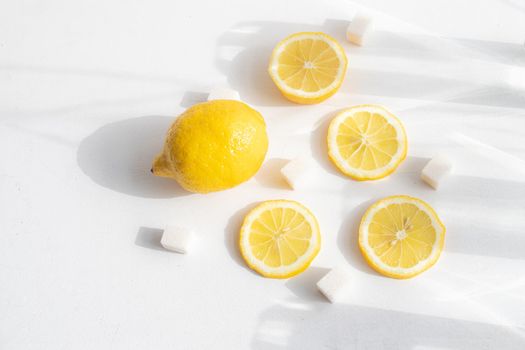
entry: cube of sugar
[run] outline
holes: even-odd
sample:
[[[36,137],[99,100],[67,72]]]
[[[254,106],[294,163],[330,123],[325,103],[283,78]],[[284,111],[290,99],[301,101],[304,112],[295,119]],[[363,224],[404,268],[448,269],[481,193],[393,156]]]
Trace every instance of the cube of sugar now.
[[[321,293],[332,303],[336,302],[347,292],[350,285],[350,276],[347,270],[341,267],[339,267],[331,270],[320,280],[317,282],[317,286]]]
[[[240,101],[240,97],[239,93],[235,90],[229,88],[223,87],[217,87],[212,89],[209,95],[207,101],[224,99],[228,100],[235,100]]]
[[[167,226],[164,231],[161,240],[161,244],[165,249],[184,254],[187,253],[188,249],[192,236],[192,231],[186,228],[174,226]]]
[[[453,167],[452,161],[444,155],[437,155],[426,164],[421,173],[421,179],[435,189],[437,189],[440,185],[451,172]]]
[[[292,160],[288,162],[285,166],[281,168],[281,174],[292,189],[296,190],[303,187],[309,183],[312,178],[312,162],[309,158],[301,157]]]
[[[346,32],[346,36],[347,40],[357,45],[361,46],[363,43],[366,37],[373,29],[373,19],[369,16],[365,14],[361,13],[357,13],[353,18],[347,28]]]

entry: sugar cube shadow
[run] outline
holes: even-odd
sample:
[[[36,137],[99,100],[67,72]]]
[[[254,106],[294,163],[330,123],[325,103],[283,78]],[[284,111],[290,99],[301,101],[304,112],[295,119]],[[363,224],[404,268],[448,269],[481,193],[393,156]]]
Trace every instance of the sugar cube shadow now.
[[[330,269],[322,267],[311,266],[306,270],[298,275],[291,278],[284,285],[296,296],[302,300],[306,301],[315,302],[323,302],[327,300],[319,291],[316,286],[316,284]]]
[[[280,189],[290,189],[280,172],[280,170],[288,161],[287,159],[279,158],[268,158],[263,164],[255,176],[255,180],[261,185],[269,188]]]
[[[163,234],[163,230],[158,228],[146,227],[140,227],[137,233],[135,241],[135,245],[154,250],[162,251],[167,252],[162,246],[160,242]]]
[[[196,104],[201,103],[207,101],[208,96],[209,94],[208,92],[196,91],[186,91],[183,95],[180,104],[180,106],[184,108],[188,108]]]

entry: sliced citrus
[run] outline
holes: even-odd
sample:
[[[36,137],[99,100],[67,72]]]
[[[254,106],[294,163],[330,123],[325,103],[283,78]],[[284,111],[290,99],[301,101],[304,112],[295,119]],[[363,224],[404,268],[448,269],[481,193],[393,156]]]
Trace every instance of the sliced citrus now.
[[[359,246],[366,260],[370,266],[380,273],[390,277],[402,279],[409,278],[419,274],[431,267],[438,259],[443,248],[446,229],[436,213],[430,205],[419,199],[402,195],[386,197],[372,205],[363,216],[359,230]]]
[[[247,214],[241,227],[239,244],[242,255],[248,265],[263,276],[274,278],[287,278],[299,274],[307,268],[319,251],[321,241],[319,227],[316,219],[310,211],[298,202],[287,200],[271,200],[259,205]]]
[[[337,114],[330,124],[327,139],[329,157],[338,168],[346,175],[356,180],[373,180],[385,177],[392,173],[405,158],[407,153],[407,137],[403,126],[399,119],[383,107],[376,105],[357,105],[349,108]]]
[[[274,48],[268,68],[271,77],[283,95],[291,101],[302,104],[312,104],[321,102],[334,94],[339,88],[343,82],[347,66],[347,60],[344,50],[335,39],[323,33],[317,32],[303,32],[291,35],[284,39]]]

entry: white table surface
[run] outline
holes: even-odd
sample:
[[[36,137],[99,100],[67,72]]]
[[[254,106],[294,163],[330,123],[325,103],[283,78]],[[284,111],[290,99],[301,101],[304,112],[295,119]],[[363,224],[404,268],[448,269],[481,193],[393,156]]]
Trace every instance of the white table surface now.
[[[443,1],[389,0],[359,1],[377,12],[377,33],[362,49],[344,42],[349,58],[349,74],[338,95],[317,106],[298,106],[285,101],[274,88],[265,70],[271,48],[278,40],[295,31],[322,30],[343,41],[345,24],[359,4],[342,1],[253,1],[173,0],[139,1],[3,0],[0,4],[0,349],[519,349],[525,349],[525,161],[525,93],[508,84],[507,68],[525,67],[525,4],[518,0]],[[208,195],[186,194],[173,182],[149,175],[149,166],[172,119],[190,105],[201,100],[213,85],[230,85],[265,116],[271,141],[266,163],[254,179],[234,189]],[[435,268],[404,282],[381,277],[366,266],[356,246],[356,230],[360,216],[371,202],[387,195],[403,193],[420,197],[435,206],[448,228],[445,250]],[[236,237],[243,214],[256,202],[276,198],[295,198],[310,207],[319,219],[323,236],[322,250],[306,273],[289,280],[264,279],[247,269],[236,248]],[[396,112],[406,125],[410,143],[408,159],[394,175],[383,181],[359,184],[341,176],[327,160],[323,143],[327,122],[336,110],[358,103],[381,103]],[[304,191],[287,190],[277,172],[284,159],[311,153],[317,162],[317,181]],[[315,290],[315,283],[331,266],[345,265],[354,276],[352,292],[339,304],[330,304]],[[417,173],[435,152],[445,152],[456,159],[456,175],[437,192],[422,184]],[[168,223],[192,226],[198,233],[198,242],[188,256],[164,251],[159,245],[160,229]]]

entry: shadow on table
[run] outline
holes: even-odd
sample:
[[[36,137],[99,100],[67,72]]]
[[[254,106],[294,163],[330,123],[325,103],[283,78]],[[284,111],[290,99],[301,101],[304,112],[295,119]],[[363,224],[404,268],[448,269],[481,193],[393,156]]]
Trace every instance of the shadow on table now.
[[[470,176],[454,175],[433,196],[433,202],[440,206],[446,216],[447,236],[445,250],[447,251],[477,255],[492,256],[515,259],[525,259],[525,200],[525,182]]]
[[[394,173],[382,180],[359,183],[358,187],[355,182],[341,174],[327,157],[326,137],[327,129],[332,114],[328,114],[311,134],[311,151],[314,158],[321,167],[328,172],[348,181],[348,186],[339,189],[345,210],[337,239],[339,250],[352,266],[365,272],[372,272],[363,260],[357,247],[359,222],[366,209],[376,200],[389,195],[402,194],[414,195],[423,198],[437,208],[447,228],[445,251],[459,253],[517,259],[525,259],[525,189],[525,181],[516,181],[487,177],[466,176],[457,174],[450,177],[438,191],[433,190],[420,179],[421,171],[430,158],[409,156]],[[356,204],[354,198],[374,198]],[[390,188],[396,188],[396,193],[391,192]]]
[[[331,161],[328,156],[328,149],[327,140],[328,130],[331,120],[344,109],[340,109],[329,113],[320,118],[314,127],[310,135],[310,151],[314,159],[326,172],[344,179],[348,180],[349,178],[342,174]]]
[[[261,185],[265,187],[276,189],[290,189],[290,188],[281,174],[280,170],[289,160],[281,158],[268,158],[263,164],[255,176],[255,180]]]
[[[144,227],[140,227],[137,233],[135,241],[135,245],[154,250],[167,251],[162,246],[160,242],[163,234],[163,230],[158,228]]]
[[[445,318],[341,304],[330,304],[326,302],[303,302],[298,299],[269,307],[260,315],[252,341],[252,349],[397,349],[487,349],[516,350],[525,348],[525,328],[509,327]]]
[[[188,108],[196,104],[201,103],[207,101],[207,99],[209,94],[208,92],[194,91],[186,91],[182,97],[180,104],[180,106],[184,108]]]
[[[255,274],[255,272],[249,268],[241,255],[239,248],[239,237],[240,231],[244,218],[258,203],[252,203],[235,212],[230,218],[224,230],[224,244],[231,258],[240,266],[246,269]]]
[[[359,247],[359,227],[361,222],[361,218],[369,207],[380,198],[375,198],[365,201],[344,214],[344,218],[337,233],[337,245],[339,250],[349,264],[360,271],[374,275],[378,275],[365,261]]]
[[[321,294],[316,285],[321,278],[328,273],[330,269],[321,267],[314,266],[310,266],[307,270],[298,275],[288,279],[285,285],[289,290],[303,301],[316,302],[323,301],[327,299]]]
[[[421,62],[429,65],[441,63],[458,65],[458,70],[463,71],[461,64],[468,66],[462,59],[468,59],[472,57],[453,57],[447,48],[455,46],[465,49],[467,53],[480,53],[488,62],[501,61],[501,57],[507,54],[516,57],[516,52],[522,49],[521,45],[490,42],[443,39],[431,36],[375,31],[373,38],[366,46],[358,47],[347,42],[344,37],[348,21],[328,18],[324,23],[319,25],[265,21],[243,21],[235,25],[218,39],[216,51],[216,65],[227,77],[229,85],[240,93],[242,99],[249,104],[271,106],[289,106],[294,105],[281,96],[268,74],[267,69],[271,53],[276,44],[288,35],[302,31],[322,31],[332,36],[343,45],[349,58],[349,67],[347,76],[339,93],[396,97],[437,101],[509,107],[525,107],[525,98],[503,82],[497,86],[477,83],[466,79],[461,80],[450,74],[437,75],[432,71],[425,72],[424,70],[399,72],[378,61],[374,63],[375,58],[402,60],[406,60],[406,66],[418,67],[417,63]],[[365,62],[372,62],[364,67],[359,67],[352,58],[371,57]],[[503,44],[506,50],[499,50]],[[365,60],[354,60],[359,63]]]
[[[162,149],[166,132],[174,118],[162,116],[146,116],[113,122],[100,128],[81,141],[77,153],[77,162],[82,171],[97,184],[115,191],[138,197],[157,198],[168,198],[189,195],[190,193],[181,188],[174,180],[154,176],[150,171],[153,159]]]
[[[286,23],[266,21],[244,21],[237,24],[219,38],[217,44],[216,65],[227,77],[229,85],[239,92],[242,100],[255,105],[282,106],[292,105],[289,101],[282,97],[269,76],[267,70],[270,56],[273,49],[278,42],[288,35],[300,31],[326,31],[337,36],[339,42],[343,38],[336,33],[344,34],[345,21],[329,21],[324,26],[308,25],[297,23]],[[231,49],[239,51],[233,58],[225,57]]]

